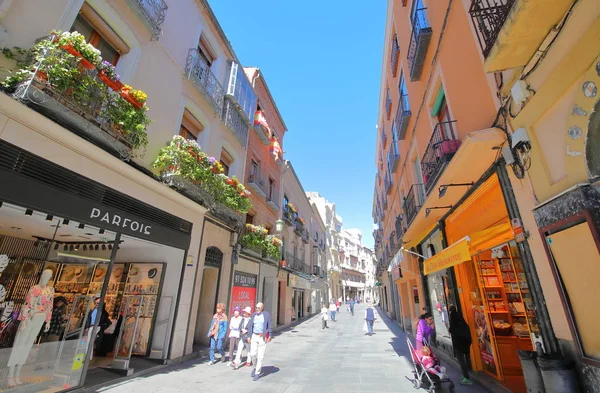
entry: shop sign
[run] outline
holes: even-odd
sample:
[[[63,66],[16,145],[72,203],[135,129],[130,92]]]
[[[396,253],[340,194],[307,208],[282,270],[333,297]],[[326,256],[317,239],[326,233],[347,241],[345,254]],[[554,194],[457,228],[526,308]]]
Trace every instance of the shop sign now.
[[[511,220],[511,225],[513,230],[514,238],[517,242],[522,242],[526,240],[525,234],[522,226],[521,221],[519,218],[515,218]]]
[[[288,286],[294,287],[295,285],[296,287],[297,277],[297,276],[293,274],[289,274],[289,281]]]
[[[256,298],[257,276],[256,275],[235,271],[233,283],[230,309],[232,313],[235,307],[242,309],[248,306],[254,311]]]
[[[447,248],[438,254],[424,261],[424,274],[427,275],[462,263],[471,259],[470,247],[467,239],[463,239],[457,243]]]
[[[89,217],[92,221],[97,221],[101,224],[113,226],[119,232],[124,231],[134,231],[136,234],[151,235],[152,226],[148,224],[119,214],[113,213],[105,209],[103,210],[94,206],[91,210]]]

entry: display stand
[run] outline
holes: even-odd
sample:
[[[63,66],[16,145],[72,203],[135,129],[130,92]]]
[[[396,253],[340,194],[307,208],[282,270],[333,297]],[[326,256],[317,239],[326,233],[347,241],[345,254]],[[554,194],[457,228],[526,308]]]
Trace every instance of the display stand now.
[[[112,361],[111,368],[118,370],[125,370],[127,375],[131,375],[134,371],[129,365],[133,349],[134,342],[143,306],[143,296],[139,295],[128,295],[124,297],[123,320],[117,342],[114,360]]]

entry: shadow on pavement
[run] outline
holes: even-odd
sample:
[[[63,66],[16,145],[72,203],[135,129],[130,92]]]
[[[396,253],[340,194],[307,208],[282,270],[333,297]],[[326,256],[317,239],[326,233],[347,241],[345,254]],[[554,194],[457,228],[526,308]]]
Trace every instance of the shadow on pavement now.
[[[273,374],[274,374],[280,371],[280,368],[273,366],[263,366],[261,372],[262,370],[263,377]]]

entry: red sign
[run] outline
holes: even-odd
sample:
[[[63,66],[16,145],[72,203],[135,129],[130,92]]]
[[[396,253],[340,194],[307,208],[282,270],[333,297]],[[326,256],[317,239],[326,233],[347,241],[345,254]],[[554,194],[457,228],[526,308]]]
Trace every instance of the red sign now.
[[[234,307],[239,307],[241,311],[248,305],[254,312],[256,296],[257,276],[255,275],[236,271],[234,274],[234,280],[232,290],[230,313],[233,314]]]

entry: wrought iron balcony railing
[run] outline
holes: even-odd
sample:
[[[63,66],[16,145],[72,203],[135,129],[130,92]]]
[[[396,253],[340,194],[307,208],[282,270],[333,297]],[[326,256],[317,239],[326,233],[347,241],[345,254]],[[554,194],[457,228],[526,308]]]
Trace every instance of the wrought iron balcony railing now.
[[[431,39],[432,29],[427,17],[427,7],[420,7],[413,11],[413,14],[411,19],[412,25],[412,30],[409,48],[407,57],[409,68],[411,81],[415,81],[419,80],[421,75],[427,50]]]
[[[397,110],[395,119],[394,124],[395,129],[398,140],[404,140],[409,120],[412,113],[410,109],[410,106],[407,93],[400,97],[399,105]]]
[[[398,146],[398,142],[394,140],[391,145],[390,151],[388,153],[388,169],[390,173],[395,173],[398,167],[400,159],[400,156]]]
[[[310,242],[310,234],[307,228],[302,228],[300,235],[302,240],[305,244],[309,244]]]
[[[295,221],[294,226],[294,232],[299,236],[303,235],[302,234],[303,228],[304,230],[304,225],[301,223],[297,221]]]
[[[141,16],[152,32],[152,40],[158,40],[162,31],[162,26],[166,17],[168,6],[164,0],[127,0],[131,7]]]
[[[399,243],[400,242],[404,232],[404,229],[402,225],[402,215],[398,215],[396,218],[395,223],[395,229],[396,239]]]
[[[295,221],[294,214],[290,208],[286,205],[283,208],[282,220],[289,226],[293,226]]]
[[[469,11],[484,57],[488,56],[507,18],[513,4],[516,0],[472,0]]]
[[[389,195],[392,193],[393,185],[393,181],[389,172],[387,172],[385,178],[385,186],[386,194]],[[387,204],[387,201],[386,202]]]
[[[248,186],[252,188],[256,194],[262,197],[266,197],[266,194],[264,180],[260,172],[260,168],[258,166],[254,166],[252,169],[248,179]]]
[[[400,48],[398,42],[397,35],[395,34],[392,41],[391,63],[391,68],[393,77],[396,77],[398,68],[399,50]]]
[[[279,210],[279,195],[275,187],[271,186],[268,191],[268,193],[266,197],[267,204],[271,209],[275,211]]]
[[[231,99],[229,95],[226,95],[224,102],[222,115],[222,119],[225,124],[244,148],[247,146],[248,133],[250,125],[246,118],[238,109],[235,102]]]
[[[431,191],[445,168],[461,144],[460,140],[455,139],[456,132],[455,125],[456,121],[446,121],[437,124],[431,137],[421,162],[423,177],[425,184],[425,188],[427,195]]]
[[[390,92],[389,87],[386,92],[386,101],[385,105],[386,113],[386,117],[389,121],[391,112],[392,106],[392,100],[390,96]]]
[[[424,202],[425,196],[423,184],[413,184],[409,190],[407,195],[404,201],[404,210],[407,222],[407,226],[411,224]]]
[[[186,74],[188,79],[193,82],[202,94],[213,107],[217,114],[222,114],[224,99],[225,92],[222,86],[210,69],[210,68],[204,59],[199,54],[198,49],[189,49],[186,65]]]
[[[384,149],[387,143],[387,134],[385,129],[385,125],[383,125],[382,127],[381,136],[381,140],[382,146]]]
[[[304,261],[289,252],[285,252],[286,257],[285,258],[287,262],[287,268],[298,272],[310,274],[310,269],[309,265],[305,264]]]

